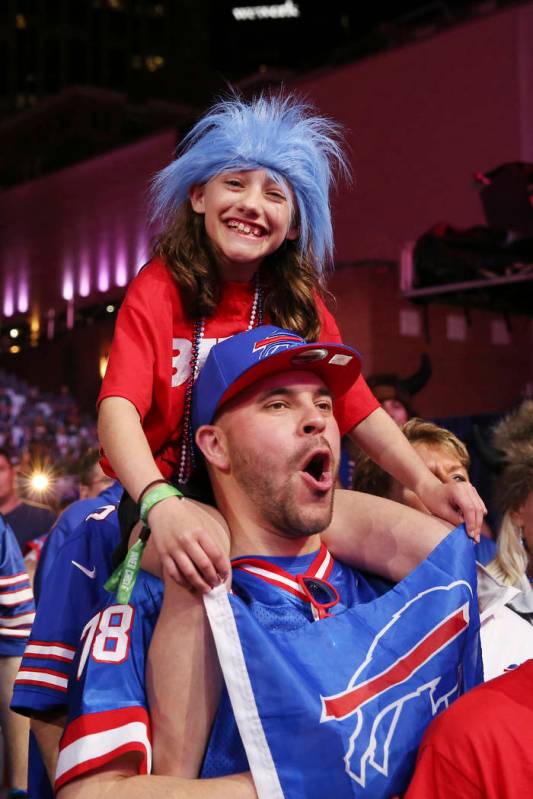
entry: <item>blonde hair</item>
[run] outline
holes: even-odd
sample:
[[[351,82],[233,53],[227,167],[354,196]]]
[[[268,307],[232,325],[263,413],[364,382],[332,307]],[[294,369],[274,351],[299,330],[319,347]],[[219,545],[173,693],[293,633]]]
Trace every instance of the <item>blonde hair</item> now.
[[[411,444],[420,443],[443,447],[452,453],[467,471],[470,464],[470,457],[467,449],[463,442],[452,432],[431,422],[418,418],[413,418],[404,424],[402,428],[403,433]]]
[[[488,571],[497,579],[507,585],[514,585],[519,582],[525,573],[528,565],[528,554],[522,545],[520,527],[513,521],[512,514],[520,509],[526,502],[533,489],[533,448],[530,443],[528,454],[522,454],[511,462],[507,463],[498,481],[496,492],[496,500],[499,508],[503,515],[501,526],[497,538],[497,555],[487,566]],[[524,446],[522,453],[526,452]]]
[[[411,444],[420,443],[443,447],[452,453],[467,471],[470,464],[470,457],[465,445],[452,432],[433,423],[419,418],[412,418],[402,426],[402,431]],[[356,464],[353,489],[383,497],[389,497],[394,479],[365,455],[361,455]]]

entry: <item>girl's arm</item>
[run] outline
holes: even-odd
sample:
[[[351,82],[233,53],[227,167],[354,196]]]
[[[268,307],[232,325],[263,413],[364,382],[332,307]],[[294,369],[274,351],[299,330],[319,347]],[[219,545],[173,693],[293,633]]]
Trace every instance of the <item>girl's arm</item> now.
[[[148,518],[154,542],[164,570],[179,583],[204,591],[216,585],[230,573],[229,558],[216,539],[217,523],[196,504],[189,500],[176,497],[169,497],[155,505],[149,512]],[[153,480],[161,479],[162,475],[153,458],[135,406],[127,399],[120,397],[107,397],[99,404],[98,431],[101,444],[118,478],[130,496],[136,501],[144,488]]]
[[[428,469],[395,423],[382,408],[378,408],[349,432],[350,439],[366,453],[377,464],[403,485],[416,493],[426,507],[433,515],[445,520],[456,526],[464,521],[468,534],[478,540],[486,508],[473,485],[469,483],[443,483]]]
[[[368,571],[396,582],[407,576],[440,542],[452,529],[448,523],[390,500],[359,492],[339,489],[335,493],[333,518],[329,527],[322,535],[323,540],[336,558],[354,567]]]

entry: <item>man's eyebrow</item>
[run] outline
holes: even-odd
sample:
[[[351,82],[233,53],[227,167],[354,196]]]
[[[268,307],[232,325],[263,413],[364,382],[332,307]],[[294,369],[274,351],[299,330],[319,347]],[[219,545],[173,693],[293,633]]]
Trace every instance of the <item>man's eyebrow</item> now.
[[[262,402],[273,396],[292,396],[299,392],[298,390],[290,387],[273,387],[268,389],[267,389],[260,393],[257,398],[258,402]],[[322,396],[332,398],[331,391],[325,386],[321,386],[316,389],[315,392],[318,396]]]

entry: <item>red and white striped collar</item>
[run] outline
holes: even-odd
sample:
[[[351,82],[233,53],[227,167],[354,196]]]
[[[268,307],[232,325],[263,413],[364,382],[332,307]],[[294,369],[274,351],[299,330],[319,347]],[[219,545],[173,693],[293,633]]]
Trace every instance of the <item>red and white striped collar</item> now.
[[[314,602],[303,582],[302,578],[315,578],[326,583],[332,571],[335,562],[323,542],[318,552],[306,571],[300,574],[294,575],[275,564],[263,559],[250,557],[235,558],[232,562],[232,568],[241,570],[251,574],[266,582],[294,595],[303,601],[311,604],[315,618],[324,618],[328,615],[325,609]],[[334,588],[328,584],[337,597],[337,602],[339,601],[338,594]],[[337,603],[333,601],[330,606]]]

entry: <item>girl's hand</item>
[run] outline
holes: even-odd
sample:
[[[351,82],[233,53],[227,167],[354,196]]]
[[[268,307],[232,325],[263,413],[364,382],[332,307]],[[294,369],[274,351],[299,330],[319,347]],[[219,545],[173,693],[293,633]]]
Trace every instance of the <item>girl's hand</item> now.
[[[223,518],[215,509],[189,499],[181,499],[177,497],[170,497],[159,502],[149,511],[148,520],[151,530],[151,538],[159,556],[164,571],[180,585],[206,593],[221,582],[226,580],[231,572],[229,557],[229,534]]]
[[[418,486],[416,492],[423,503],[430,513],[456,526],[464,522],[468,535],[478,543],[484,516],[487,511],[485,505],[472,484],[468,482],[457,482],[441,483],[437,478],[428,483]]]

